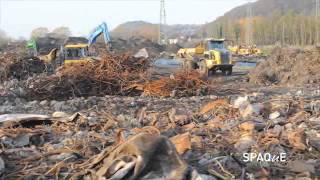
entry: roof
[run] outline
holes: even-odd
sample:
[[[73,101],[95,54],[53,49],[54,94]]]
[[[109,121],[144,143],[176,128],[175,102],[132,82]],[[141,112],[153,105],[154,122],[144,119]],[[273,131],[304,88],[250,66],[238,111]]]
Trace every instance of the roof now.
[[[69,44],[65,45],[65,48],[85,48],[89,46],[90,45],[86,44],[79,43],[77,44]]]
[[[205,40],[208,41],[225,41],[225,39],[221,39],[213,38],[209,38]]]
[[[63,44],[65,45],[78,44],[87,44],[88,42],[88,40],[86,38],[82,37],[70,37],[66,39]]]

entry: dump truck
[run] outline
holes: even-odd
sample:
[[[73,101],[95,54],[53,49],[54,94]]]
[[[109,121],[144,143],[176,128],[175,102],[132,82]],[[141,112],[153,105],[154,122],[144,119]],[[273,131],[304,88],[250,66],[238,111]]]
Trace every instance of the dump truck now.
[[[231,54],[229,50],[225,48],[225,39],[218,39],[210,38],[212,39],[207,39],[203,42],[199,43],[195,48],[184,48],[179,50],[177,54],[179,58],[183,59],[183,66],[185,70],[197,69],[202,76],[208,76],[209,74],[213,74],[218,71],[220,71],[226,75],[231,75],[234,64]]]

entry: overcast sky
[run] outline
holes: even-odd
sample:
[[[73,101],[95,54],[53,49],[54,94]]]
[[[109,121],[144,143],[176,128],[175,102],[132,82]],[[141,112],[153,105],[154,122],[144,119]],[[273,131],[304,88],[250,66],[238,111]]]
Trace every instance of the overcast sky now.
[[[6,31],[7,34],[17,38],[22,36],[28,38],[32,29],[42,26],[51,29],[61,26],[68,26],[74,35],[86,35],[97,25],[104,21],[108,24],[109,28],[111,29],[122,23],[129,21],[141,20],[155,23],[159,23],[160,0],[0,0],[0,28]],[[246,3],[248,0],[166,0],[167,24],[201,24],[212,21],[234,7]]]

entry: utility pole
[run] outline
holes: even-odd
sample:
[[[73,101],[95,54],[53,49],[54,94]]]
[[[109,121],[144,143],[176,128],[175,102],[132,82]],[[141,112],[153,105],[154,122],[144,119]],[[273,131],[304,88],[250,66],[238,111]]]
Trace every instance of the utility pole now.
[[[282,26],[282,45],[286,44],[285,43],[285,25],[283,21]]]
[[[1,24],[2,26],[2,2],[1,1],[3,0],[0,0],[0,29],[2,28]]]
[[[318,20],[319,16],[318,18],[319,14],[319,0],[315,0],[316,5],[315,8],[316,6],[315,11],[315,27],[316,25],[315,32],[316,30],[315,34],[316,36],[315,40],[315,44],[318,45],[319,41],[319,25]]]
[[[251,0],[247,0],[248,4],[247,2],[247,16],[246,31],[246,45],[252,45],[252,5]]]
[[[164,29],[166,25],[166,15],[165,4],[165,0],[160,0],[160,17],[159,30],[159,34],[158,43],[161,44],[165,44],[167,43],[166,39],[166,35],[165,34]]]

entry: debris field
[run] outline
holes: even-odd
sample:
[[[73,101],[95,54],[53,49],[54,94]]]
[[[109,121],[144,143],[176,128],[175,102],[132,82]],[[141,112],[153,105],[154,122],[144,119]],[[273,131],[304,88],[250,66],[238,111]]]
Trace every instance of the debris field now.
[[[19,55],[1,54],[0,119],[0,176],[4,179],[150,179],[202,179],[207,180],[228,179],[317,179],[320,175],[320,101],[316,99],[320,93],[316,88],[297,91],[273,91],[269,93],[259,90],[268,86],[317,83],[317,76],[307,79],[303,73],[315,73],[318,56],[317,51],[300,51],[289,49],[275,49],[272,55],[249,73],[249,82],[238,82],[239,85],[248,84],[246,91],[225,89],[223,82],[204,79],[195,71],[181,71],[166,77],[154,78],[149,70],[152,65],[150,59],[134,57],[128,53],[122,54],[101,53],[101,60],[59,68],[54,74],[33,70],[33,66],[43,66],[39,64],[25,63]],[[303,59],[311,63],[298,71]],[[19,67],[25,74],[14,74]],[[296,73],[291,71],[297,67]],[[251,88],[251,81],[255,88]]]
[[[270,57],[265,61],[261,63],[254,69],[250,72],[249,76],[252,83],[267,85],[277,84],[280,85],[292,85],[290,86],[309,84],[314,84],[319,83],[320,79],[318,73],[320,58],[320,50],[315,48],[307,50],[288,48],[275,48],[272,53]]]

